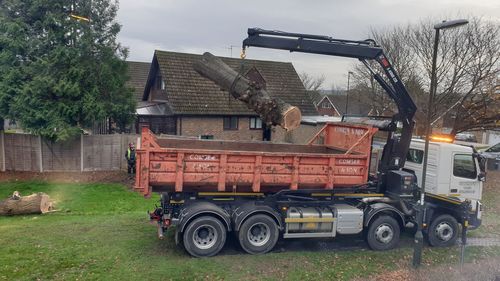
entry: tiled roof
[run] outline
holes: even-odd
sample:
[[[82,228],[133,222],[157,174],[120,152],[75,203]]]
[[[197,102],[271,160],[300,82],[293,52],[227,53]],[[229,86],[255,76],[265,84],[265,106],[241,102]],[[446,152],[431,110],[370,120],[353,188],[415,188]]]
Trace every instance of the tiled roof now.
[[[162,51],[156,50],[153,62],[156,58],[163,79],[166,83],[167,100],[175,114],[212,115],[256,115],[244,103],[235,99],[214,83],[198,74],[193,68],[193,63],[201,59],[201,55]],[[266,82],[266,89],[271,96],[278,97],[291,104],[299,107],[304,115],[318,115],[316,110],[292,64],[283,62],[266,61],[246,59],[241,72],[245,73],[254,66]],[[241,65],[241,59],[225,58],[220,58],[236,71],[240,71]],[[154,78],[155,73],[151,73],[147,87],[152,87],[151,82]],[[145,89],[144,101],[148,99],[149,89]]]
[[[347,97],[347,95],[328,95],[328,97],[334,105],[335,107],[341,115],[346,114],[346,103],[348,106],[348,110],[347,115],[356,115],[367,116],[370,111],[371,105],[365,103],[359,100],[359,98],[352,94]]]
[[[141,62],[127,61],[128,67],[128,73],[129,79],[127,85],[133,88],[134,92],[134,96],[135,96],[137,101],[141,101],[143,96],[144,90],[147,80],[149,73],[150,68],[152,63],[146,62]]]
[[[309,95],[312,99],[315,105],[317,105],[323,99],[325,95],[320,93],[319,91],[309,90],[307,91]]]

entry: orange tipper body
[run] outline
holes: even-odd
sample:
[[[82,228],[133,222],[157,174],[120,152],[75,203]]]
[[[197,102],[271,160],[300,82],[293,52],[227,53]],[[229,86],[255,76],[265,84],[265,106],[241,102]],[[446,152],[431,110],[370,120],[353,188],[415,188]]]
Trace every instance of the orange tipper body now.
[[[306,145],[260,142],[243,142],[215,140],[203,140],[174,137],[160,139],[156,137],[146,128],[142,129],[140,146],[137,150],[136,177],[135,190],[147,197],[154,191],[171,192],[197,192],[201,191],[224,192],[258,192],[271,193],[286,189],[294,190],[301,189],[329,189],[347,187],[366,183],[368,176],[372,138],[378,129],[368,126],[354,125],[342,123],[328,123]]]

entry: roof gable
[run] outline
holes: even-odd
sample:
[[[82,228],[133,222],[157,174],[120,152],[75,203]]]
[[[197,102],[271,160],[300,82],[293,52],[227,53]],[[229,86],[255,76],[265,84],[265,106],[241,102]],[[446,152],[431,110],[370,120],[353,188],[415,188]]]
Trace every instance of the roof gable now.
[[[330,103],[330,104],[337,114],[338,116],[342,116],[342,115],[330,98],[330,97],[327,96],[329,95],[324,95],[322,99],[316,104],[316,107],[319,107],[321,103],[322,104],[325,99],[326,99],[327,102]]]
[[[127,73],[129,77],[126,84],[133,89],[134,95],[137,101],[141,101],[143,96],[144,90],[148,77],[151,65],[151,63],[143,62],[127,61],[128,68]]]
[[[147,100],[156,72],[160,71],[166,83],[166,91],[171,108],[175,114],[194,115],[256,115],[254,111],[249,110],[245,104],[231,96],[227,91],[221,90],[219,86],[196,72],[193,67],[194,62],[201,59],[202,55],[161,51],[157,50],[154,55],[152,66],[144,92],[143,100]],[[243,65],[239,59],[219,57],[237,72],[250,73],[253,67],[266,83],[266,88],[271,96],[280,98],[286,102],[299,107],[304,115],[315,115],[317,112],[292,64],[288,63],[245,59]]]
[[[331,100],[328,95],[324,95],[322,99],[316,104],[316,107],[319,107],[322,102],[326,99],[327,103],[328,101],[332,107],[336,112],[338,116],[341,116],[342,115],[334,104]]]

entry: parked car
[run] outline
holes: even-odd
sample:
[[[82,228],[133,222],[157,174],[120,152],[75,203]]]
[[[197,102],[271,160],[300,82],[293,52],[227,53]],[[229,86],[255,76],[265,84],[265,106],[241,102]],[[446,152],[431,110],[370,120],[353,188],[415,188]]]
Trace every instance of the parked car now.
[[[480,152],[482,156],[488,159],[499,159],[500,161],[500,143],[498,143]]]
[[[460,133],[456,134],[455,139],[455,140],[469,142],[477,142],[477,139],[475,135],[471,133],[465,132]]]

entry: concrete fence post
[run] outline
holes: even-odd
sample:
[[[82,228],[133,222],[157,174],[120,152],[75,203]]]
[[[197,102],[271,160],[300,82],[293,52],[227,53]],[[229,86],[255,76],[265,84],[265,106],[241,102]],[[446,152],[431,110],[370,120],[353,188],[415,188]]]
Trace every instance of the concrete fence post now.
[[[5,172],[6,170],[6,162],[5,147],[5,143],[4,130],[0,131],[1,146],[2,156],[2,162],[1,171]]]
[[[39,154],[39,167],[41,174],[43,171],[43,161],[42,144],[42,138],[39,134],[38,138]]]
[[[120,134],[120,141],[119,158],[119,170],[122,170],[123,168],[123,163],[122,165],[123,161],[122,158],[121,158],[123,154],[122,151],[123,153],[123,140],[125,135],[124,134]]]
[[[83,135],[82,133],[80,139],[81,145],[80,147],[81,151],[80,155],[81,159],[80,164],[80,169],[82,173],[84,170],[84,142]]]

